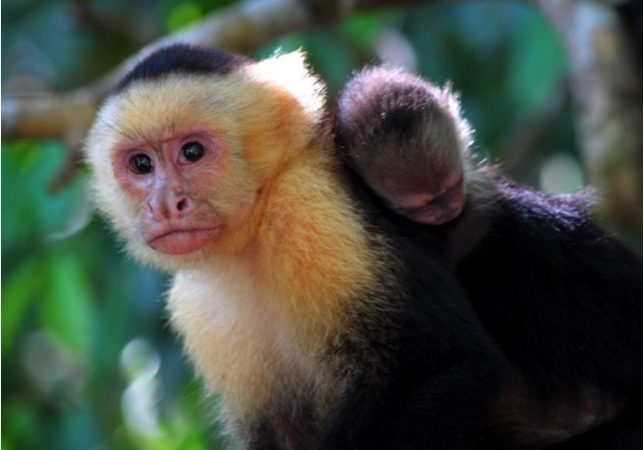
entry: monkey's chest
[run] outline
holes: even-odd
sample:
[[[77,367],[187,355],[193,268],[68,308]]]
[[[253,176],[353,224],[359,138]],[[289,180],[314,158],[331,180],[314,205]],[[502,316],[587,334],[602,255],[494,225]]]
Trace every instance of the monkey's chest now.
[[[206,291],[195,288],[199,283],[190,276],[176,276],[168,301],[173,324],[183,337],[185,346],[198,370],[212,389],[221,396],[224,423],[237,436],[246,428],[267,427],[274,438],[283,441],[306,439],[300,435],[308,434],[291,422],[294,417],[307,423],[315,430],[323,421],[326,414],[342,393],[342,383],[337,382],[335,364],[329,357],[322,341],[306,335],[306,330],[284,323],[284,319],[270,307],[276,300],[264,298],[265,294],[253,289],[246,284],[233,282],[229,279],[210,280],[211,289]]]

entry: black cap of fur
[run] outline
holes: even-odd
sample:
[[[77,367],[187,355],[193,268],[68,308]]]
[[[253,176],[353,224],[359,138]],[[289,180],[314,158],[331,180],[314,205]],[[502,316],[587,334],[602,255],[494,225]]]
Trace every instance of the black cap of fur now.
[[[185,74],[226,74],[254,61],[244,56],[220,50],[199,47],[186,44],[174,44],[156,50],[141,61],[126,75],[122,78],[112,91],[112,95],[119,94],[134,82],[157,79],[167,75],[180,73]]]

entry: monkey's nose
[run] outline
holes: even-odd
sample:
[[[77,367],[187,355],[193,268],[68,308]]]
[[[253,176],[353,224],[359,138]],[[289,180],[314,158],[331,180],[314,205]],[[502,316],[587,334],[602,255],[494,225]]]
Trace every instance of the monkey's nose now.
[[[189,213],[190,209],[191,203],[188,197],[184,195],[168,199],[168,205],[170,206],[168,209],[168,218],[173,219],[178,219],[184,216]]]
[[[174,220],[182,218],[190,212],[191,206],[191,201],[187,196],[183,195],[178,196],[171,193],[164,195],[159,195],[152,197],[148,203],[151,216],[157,221]]]
[[[176,209],[178,212],[182,212],[188,209],[189,204],[187,198],[182,198],[177,202]]]

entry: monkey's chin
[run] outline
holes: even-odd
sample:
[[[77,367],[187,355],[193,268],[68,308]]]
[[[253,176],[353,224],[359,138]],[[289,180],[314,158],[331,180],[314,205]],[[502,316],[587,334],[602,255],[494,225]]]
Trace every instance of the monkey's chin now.
[[[429,225],[440,225],[448,222],[458,217],[461,213],[463,209],[463,204],[459,204],[455,205],[451,205],[447,207],[439,207],[439,206],[420,208],[419,211],[414,211],[409,213],[409,218],[419,223]]]
[[[171,230],[147,240],[147,244],[155,250],[170,255],[183,255],[197,251],[205,247],[215,239],[220,232],[222,227],[212,227],[214,228],[191,229],[177,229]]]

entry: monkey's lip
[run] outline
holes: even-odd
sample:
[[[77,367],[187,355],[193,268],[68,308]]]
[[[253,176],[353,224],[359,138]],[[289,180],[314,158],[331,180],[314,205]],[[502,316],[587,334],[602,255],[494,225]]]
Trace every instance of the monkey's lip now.
[[[463,187],[463,174],[441,194],[424,205],[413,208],[408,208],[405,215],[420,223],[432,225],[438,225],[443,224],[452,220],[459,216],[463,210],[465,202]]]
[[[450,221],[459,216],[463,209],[463,206],[454,206],[446,208],[445,207],[428,205],[430,206],[427,206],[408,211],[408,215],[412,217],[417,222],[430,225],[439,225]]]
[[[452,220],[459,216],[463,210],[465,201],[463,191],[454,189],[432,202],[420,207],[414,208],[410,208],[405,211],[405,215],[420,223],[431,225],[438,225],[443,224]]]
[[[154,249],[167,254],[176,255],[191,253],[204,247],[210,242],[219,234],[223,227],[220,225],[212,227],[169,227],[161,229],[145,239],[147,244]]]

